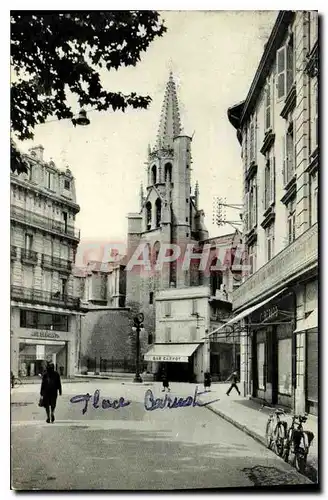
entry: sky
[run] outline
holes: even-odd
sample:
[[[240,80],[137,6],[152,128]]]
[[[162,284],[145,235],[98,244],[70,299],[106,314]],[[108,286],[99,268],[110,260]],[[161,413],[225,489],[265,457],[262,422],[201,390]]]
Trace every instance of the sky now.
[[[20,147],[23,151],[36,144],[41,144],[45,147],[44,155],[46,162],[51,158],[60,169],[68,165],[76,179],[77,201],[81,208],[76,220],[76,226],[81,229],[81,244],[93,240],[108,242],[113,241],[126,241],[127,231],[127,213],[140,211],[139,200],[140,182],[146,183],[147,145],[155,143],[164,93],[170,70],[172,70],[177,87],[181,121],[185,134],[193,135],[192,150],[192,187],[198,179],[200,191],[199,207],[205,211],[205,221],[211,237],[227,233],[233,230],[229,224],[219,227],[212,223],[213,209],[213,198],[217,196],[225,198],[227,203],[242,204],[242,168],[239,145],[235,131],[227,117],[227,108],[245,99],[259,63],[264,47],[277,16],[277,11],[165,11],[161,13],[168,31],[153,42],[136,67],[126,68],[100,74],[106,89],[150,95],[153,101],[147,110],[128,110],[124,113],[110,111],[89,113],[90,126],[74,128],[69,120],[55,121],[36,126],[34,140],[21,142]],[[227,220],[238,220],[238,213],[227,209]]]

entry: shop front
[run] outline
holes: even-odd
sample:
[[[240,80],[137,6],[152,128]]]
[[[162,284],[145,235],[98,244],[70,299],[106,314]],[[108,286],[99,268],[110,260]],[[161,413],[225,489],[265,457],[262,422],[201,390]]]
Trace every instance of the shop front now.
[[[295,354],[294,336],[293,334],[295,322],[295,297],[293,293],[288,293],[272,300],[248,316],[248,332],[251,337],[252,363],[252,396],[272,404],[277,404],[288,407],[293,407],[293,381],[295,377]]]
[[[19,338],[19,345],[18,373],[20,377],[33,377],[43,373],[45,367],[48,362],[52,362],[55,366],[56,369],[61,376],[67,376],[67,342],[58,340],[34,339]]]
[[[152,362],[152,372],[159,381],[164,370],[168,377],[169,381],[189,382],[193,382],[197,380],[197,375],[199,362],[197,354],[197,350],[200,344],[154,344],[144,356],[144,361]]]

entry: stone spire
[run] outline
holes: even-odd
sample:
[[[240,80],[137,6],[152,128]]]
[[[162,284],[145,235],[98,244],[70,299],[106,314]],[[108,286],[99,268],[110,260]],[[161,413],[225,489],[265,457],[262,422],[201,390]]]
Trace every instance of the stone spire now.
[[[156,148],[168,147],[173,148],[173,138],[179,135],[181,131],[180,115],[179,114],[177,94],[172,72],[171,71],[166,88],[161,114],[159,127],[156,144]]]

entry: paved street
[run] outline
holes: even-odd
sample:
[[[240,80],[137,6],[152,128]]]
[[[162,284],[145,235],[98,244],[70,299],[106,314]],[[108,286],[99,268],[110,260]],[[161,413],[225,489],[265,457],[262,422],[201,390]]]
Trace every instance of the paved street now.
[[[144,405],[144,394],[147,389],[151,389],[156,397],[163,397],[160,384],[142,385],[105,380],[95,380],[87,382],[63,384],[63,396],[59,397],[55,424],[46,424],[44,409],[37,407],[39,385],[26,385],[12,390],[12,487],[19,490],[42,489],[58,490],[69,489],[112,489],[121,490],[148,489],[170,489],[267,486],[311,483],[263,446],[204,407],[191,406],[172,409],[168,408],[146,411]],[[86,414],[81,414],[85,403],[70,403],[70,397],[89,392],[92,396],[96,388],[100,390],[99,408],[94,408],[90,400]],[[170,396],[193,397],[195,388],[194,384],[173,384]],[[130,405],[118,409],[101,407],[103,398],[112,400],[121,397],[130,401]],[[198,401],[209,401],[215,397],[215,392],[199,396]]]

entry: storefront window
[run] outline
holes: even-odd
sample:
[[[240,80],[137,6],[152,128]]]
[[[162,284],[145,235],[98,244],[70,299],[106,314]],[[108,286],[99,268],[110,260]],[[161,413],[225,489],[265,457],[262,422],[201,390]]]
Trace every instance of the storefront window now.
[[[292,342],[290,338],[288,339],[278,340],[278,390],[280,394],[291,395],[292,387],[292,376],[291,372],[292,366]]]
[[[264,376],[265,356],[265,343],[259,343],[257,346],[257,355],[258,375],[258,388],[261,389],[265,390],[264,381]]]

